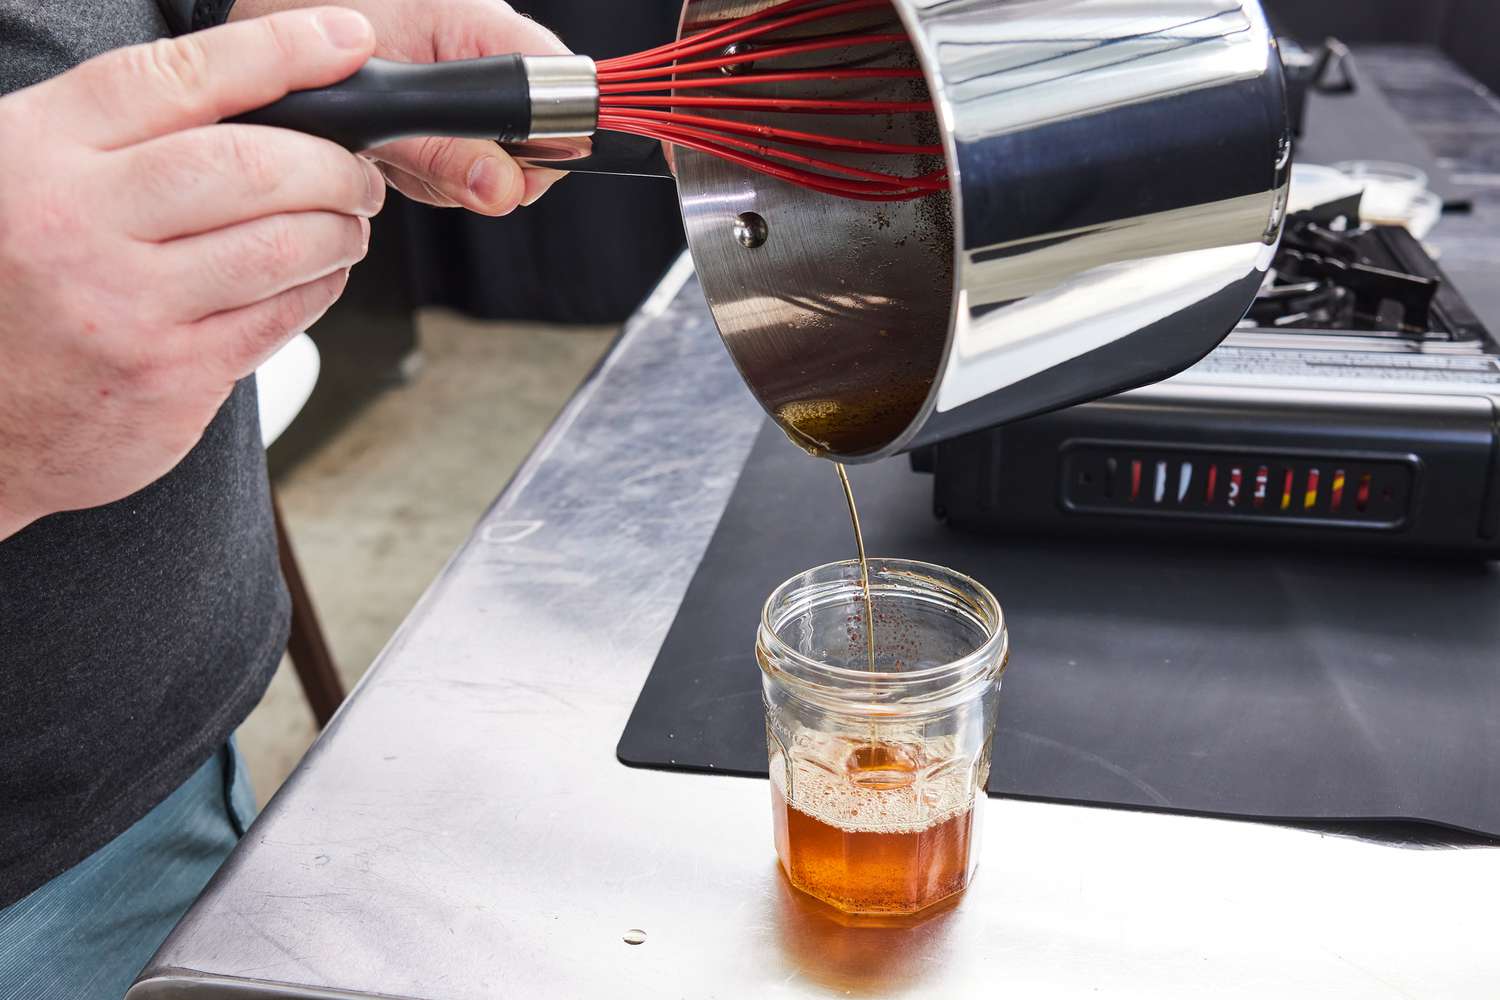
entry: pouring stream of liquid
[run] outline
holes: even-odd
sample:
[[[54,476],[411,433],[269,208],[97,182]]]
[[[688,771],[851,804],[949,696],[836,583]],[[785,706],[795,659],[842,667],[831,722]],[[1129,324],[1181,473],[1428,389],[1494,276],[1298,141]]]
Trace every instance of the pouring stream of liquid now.
[[[850,482],[844,464],[834,463],[843,489],[852,523],[860,565],[863,599],[865,607],[865,632],[868,660],[868,669],[873,672],[876,668],[873,604],[870,586],[868,562],[860,523]]]

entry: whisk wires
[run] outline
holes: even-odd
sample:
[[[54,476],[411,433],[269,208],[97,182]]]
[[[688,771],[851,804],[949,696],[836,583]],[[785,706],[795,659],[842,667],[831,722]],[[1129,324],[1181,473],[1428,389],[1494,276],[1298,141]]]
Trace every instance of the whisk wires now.
[[[827,154],[870,156],[942,157],[942,145],[837,136],[789,128],[760,121],[760,115],[909,116],[934,114],[930,98],[903,100],[816,96],[819,85],[869,81],[922,80],[920,69],[869,64],[910,44],[906,35],[886,22],[828,31],[830,21],[871,12],[893,13],[889,0],[784,0],[754,13],[715,24],[689,24],[680,41],[599,63],[600,128],[644,136],[702,152],[816,191],[860,200],[901,202],[946,189],[947,177],[943,169],[908,175],[841,162]],[[822,66],[788,64],[780,61],[836,50],[866,50],[869,54],[852,62]],[[757,85],[795,85],[792,97],[743,94],[742,88]],[[713,112],[750,113],[751,120],[714,116]],[[804,26],[824,34],[787,33]]]

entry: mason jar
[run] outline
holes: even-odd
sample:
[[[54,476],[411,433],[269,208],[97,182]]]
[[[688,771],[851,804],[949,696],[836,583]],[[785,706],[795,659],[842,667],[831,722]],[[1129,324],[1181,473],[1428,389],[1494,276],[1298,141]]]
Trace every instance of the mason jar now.
[[[907,560],[870,559],[869,583],[874,622],[873,663],[866,630],[866,608],[859,561],[833,563],[804,572],[776,588],[764,607],[755,648],[762,673],[776,853],[792,885],[848,913],[901,914],[917,912],[967,889],[975,871],[1001,679],[1008,657],[1008,637],[1001,608],[991,592],[973,579],[943,567]]]

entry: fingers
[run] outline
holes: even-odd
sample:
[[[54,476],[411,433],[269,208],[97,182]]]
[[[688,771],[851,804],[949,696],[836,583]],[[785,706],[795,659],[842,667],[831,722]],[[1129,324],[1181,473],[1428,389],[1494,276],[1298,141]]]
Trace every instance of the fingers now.
[[[380,169],[391,186],[407,197],[418,202],[442,208],[457,208],[458,203],[440,194],[430,185],[415,176],[388,164],[381,164]]]
[[[225,380],[234,381],[249,375],[291,338],[316,322],[341,295],[348,281],[348,269],[340,269],[256,303],[206,317],[191,326],[188,331],[208,362],[220,370]]]
[[[452,208],[461,207],[458,202],[437,191],[434,187],[416,176],[389,164],[381,164],[380,168],[390,185],[407,197],[418,202],[442,208]],[[524,187],[520,205],[527,206],[533,204],[559,180],[568,175],[564,172],[542,168],[524,168],[523,173]]]
[[[496,143],[479,140],[407,139],[370,151],[382,164],[393,186],[415,200],[444,207],[459,206],[490,216],[506,215],[520,204],[531,204],[560,176],[555,171],[523,171]],[[436,54],[441,59],[484,57],[518,52],[533,55],[568,54],[569,50],[551,31],[499,1],[463,5],[448,21]]]
[[[194,129],[150,140],[114,155],[126,157],[121,195],[113,200],[128,234],[141,240],[158,241],[207,232],[260,217],[287,213],[324,211],[368,218],[378,213],[384,202],[385,182],[375,165],[323,140],[285,130],[245,125],[221,125]]]
[[[493,141],[431,137],[398,141],[371,150],[369,155],[423,182],[448,201],[481,214],[496,216],[508,214],[519,205],[525,193],[525,183],[520,166]]]
[[[467,17],[465,27],[474,37],[477,54],[483,56],[518,52],[529,55],[559,55],[570,54],[570,49],[552,32],[528,16],[517,13],[508,4],[495,3],[485,5],[484,14]]]
[[[372,26],[360,13],[330,6],[271,15],[158,42],[119,49],[96,58],[38,88],[47,118],[55,126],[100,149],[113,149],[183,129],[205,124],[270,103],[291,91],[327,85],[349,76],[371,56],[375,42]]]
[[[265,217],[209,233],[171,241],[157,247],[162,273],[185,276],[186,286],[177,289],[183,317],[189,321],[257,303],[334,272],[347,269],[366,256],[369,232],[369,220],[328,212],[303,212]]]
[[[529,206],[533,204],[539,199],[558,181],[568,175],[564,172],[545,168],[529,168],[524,170],[525,182],[525,192],[521,200],[521,206]]]

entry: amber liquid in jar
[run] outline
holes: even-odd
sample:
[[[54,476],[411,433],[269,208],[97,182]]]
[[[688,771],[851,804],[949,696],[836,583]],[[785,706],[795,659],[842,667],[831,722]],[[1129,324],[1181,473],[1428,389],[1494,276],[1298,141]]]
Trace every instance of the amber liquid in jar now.
[[[783,868],[794,886],[843,910],[856,913],[914,913],[963,891],[969,881],[974,796],[966,768],[953,773],[926,774],[902,747],[891,744],[851,744],[843,776],[813,765],[794,766],[791,776],[780,758],[770,761],[775,845]],[[797,807],[787,804],[786,780],[795,782]]]

